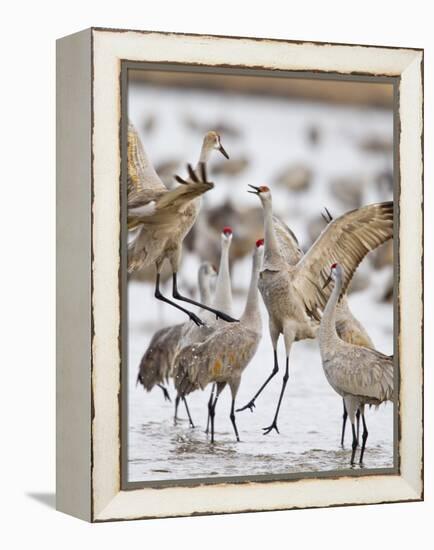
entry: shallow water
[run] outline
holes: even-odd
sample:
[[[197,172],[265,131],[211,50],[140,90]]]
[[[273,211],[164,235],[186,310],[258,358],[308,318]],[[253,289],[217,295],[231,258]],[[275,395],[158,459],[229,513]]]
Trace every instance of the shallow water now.
[[[228,387],[222,392],[216,410],[216,443],[212,446],[205,432],[209,389],[191,394],[187,399],[195,427],[190,429],[182,402],[179,407],[180,421],[176,427],[173,423],[173,403],[164,401],[162,391],[157,387],[150,393],[145,393],[141,385],[136,387],[137,366],[144,348],[141,342],[148,342],[152,332],[143,331],[140,324],[131,323],[130,355],[129,392],[129,481],[142,481],[205,477],[296,473],[345,469],[349,467],[351,435],[347,423],[346,448],[341,450],[339,443],[342,418],[342,401],[328,384],[323,373],[316,342],[302,342],[294,344],[290,362],[290,376],[281,409],[278,424],[280,434],[262,435],[262,428],[271,423],[280,392],[284,359],[283,344],[280,350],[280,371],[258,399],[253,414],[248,410],[236,414],[241,443],[236,442],[229,416],[230,408],[230,393]],[[385,468],[393,466],[393,406],[388,404],[366,412],[369,434],[364,468]],[[251,398],[272,369],[272,348],[266,333],[255,357],[244,373],[237,399],[237,406],[242,406]],[[137,303],[146,291],[143,285],[132,283],[130,287],[130,303]],[[169,391],[174,399],[174,391],[172,386]]]

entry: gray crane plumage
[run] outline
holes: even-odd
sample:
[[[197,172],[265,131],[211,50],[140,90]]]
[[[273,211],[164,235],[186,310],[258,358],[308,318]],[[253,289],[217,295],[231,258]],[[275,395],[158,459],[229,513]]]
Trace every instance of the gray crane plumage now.
[[[345,279],[344,269],[341,265],[334,263],[331,269],[331,276],[335,281],[335,286],[329,298],[323,314],[319,330],[319,344],[322,363],[325,375],[330,385],[344,400],[345,406],[352,426],[353,438],[351,464],[353,464],[358,443],[355,427],[355,419],[356,411],[360,410],[363,424],[362,445],[360,456],[360,463],[362,463],[368,434],[364,414],[365,405],[377,405],[393,399],[393,359],[375,350],[344,342],[338,335],[336,329],[336,309]]]
[[[307,253],[301,256],[295,239],[287,239],[286,247],[294,246],[292,264],[282,252],[272,208],[272,199],[270,190],[267,186],[258,187],[251,185],[251,193],[259,195],[264,211],[265,253],[264,266],[259,279],[259,288],[269,315],[269,327],[274,353],[274,364],[272,372],[252,399],[240,410],[253,409],[256,399],[278,371],[277,344],[280,334],[284,337],[286,356],[285,372],[282,381],[282,386],[275,414],[271,425],[263,429],[266,435],[275,429],[278,433],[277,422],[279,412],[289,375],[289,356],[293,342],[316,337],[320,319],[330,293],[330,288],[322,288],[328,274],[324,264],[325,257],[335,262],[339,261],[345,268],[345,277],[343,283],[342,294],[344,294],[357,267],[367,253],[392,237],[393,233],[393,203],[389,202],[370,205],[347,213],[329,223]]]
[[[164,386],[174,374],[173,370],[175,364],[175,360],[178,353],[185,334],[191,326],[190,322],[186,322],[171,326],[165,327],[157,331],[154,335],[140,362],[137,382],[141,384],[145,390],[149,392],[156,386],[160,387],[163,391],[166,399],[168,395],[167,389]],[[211,303],[210,279],[216,275],[214,267],[208,262],[204,262],[200,267],[198,273],[198,281],[201,300],[205,303]]]
[[[204,324],[198,316],[163,295],[160,290],[160,276],[163,265],[166,260],[170,263],[172,274],[172,294],[173,298],[207,309],[227,321],[235,321],[230,316],[182,295],[177,289],[177,275],[181,258],[183,241],[193,225],[200,210],[202,195],[215,186],[206,179],[206,163],[213,149],[218,149],[228,159],[228,155],[221,144],[220,137],[216,132],[208,132],[205,136],[196,169],[188,167],[189,178],[174,177],[181,185],[169,191],[156,173],[145,152],[139,137],[131,123],[129,128],[128,175],[129,188],[128,199],[128,229],[137,231],[128,246],[128,269],[129,273],[150,265],[155,265],[156,271],[155,297],[160,300],[184,312],[198,325]]]
[[[205,388],[208,384],[216,383],[217,387],[215,399],[209,404],[209,411],[211,423],[211,442],[214,442],[214,422],[215,410],[218,398],[225,386],[229,385],[232,396],[232,401],[230,417],[237,440],[239,436],[235,420],[235,401],[243,372],[255,354],[261,337],[262,327],[259,307],[257,281],[262,262],[263,248],[263,241],[258,241],[253,258],[252,273],[248,294],[244,311],[239,323],[219,326],[204,341],[191,344],[182,349],[177,359],[177,371],[175,379],[175,385],[180,395],[184,396],[196,390]]]
[[[347,296],[345,293],[341,298],[337,305],[336,312],[336,331],[341,339],[348,343],[372,349],[375,349],[372,341],[366,330],[360,322],[352,313],[349,307]],[[345,406],[345,402],[343,399],[343,416],[341,434],[341,447],[344,447],[345,430],[348,414]],[[322,216],[328,225],[333,219],[329,210],[325,207]],[[356,415],[357,431],[357,440],[359,440],[360,411],[358,410]]]

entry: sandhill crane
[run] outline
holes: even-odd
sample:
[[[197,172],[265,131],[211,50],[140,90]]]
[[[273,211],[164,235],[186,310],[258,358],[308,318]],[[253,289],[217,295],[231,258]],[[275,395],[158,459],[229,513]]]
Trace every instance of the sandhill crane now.
[[[230,271],[229,261],[229,257],[233,234],[232,228],[226,225],[221,232],[220,241],[220,257],[218,273],[215,288],[214,298],[205,304],[210,303],[219,310],[229,315],[233,315],[233,302]],[[206,322],[206,326],[189,326],[185,332],[180,343],[179,349],[193,343],[201,342],[213,332],[215,328],[221,321],[217,319],[209,312],[205,312],[203,318]],[[214,397],[215,385],[213,385],[211,390],[209,403],[211,403]],[[209,424],[209,414],[208,416],[206,432],[208,434]],[[180,398],[179,393],[175,401],[178,402]],[[177,370],[177,362],[174,369]]]
[[[186,331],[191,326],[188,322],[162,328],[155,333],[141,360],[138,373],[137,382],[143,385],[144,389],[148,392],[157,386],[162,389],[165,399],[170,401],[170,397],[166,387],[164,385],[173,375],[173,371],[174,361],[179,350],[179,346]],[[201,301],[206,304],[211,302],[210,279],[216,275],[215,269],[209,262],[205,262],[199,267],[198,280]],[[193,426],[187,403],[184,398],[184,403],[186,408],[191,426]],[[175,415],[174,419],[176,424],[177,414],[179,399],[175,403]]]
[[[366,330],[351,312],[346,295],[343,295],[337,307],[337,318],[336,327],[339,337],[345,341],[351,343],[374,349],[374,346]],[[273,216],[273,224],[274,230],[281,255],[288,264],[293,265],[297,263],[301,260],[303,253],[299,246],[298,239],[289,227],[280,219],[276,216]],[[341,437],[341,446],[343,446],[347,415],[344,403],[343,406],[343,419]],[[333,219],[329,211],[325,208],[324,219],[328,225]],[[239,410],[239,412],[248,408],[252,409],[254,405],[254,400],[263,388],[261,389],[250,403]],[[359,433],[359,428],[360,412],[358,411],[356,415],[357,423],[357,438]]]
[[[230,271],[229,257],[233,233],[231,226],[224,226],[221,237],[221,251],[218,275],[213,303],[213,306],[218,309],[229,315],[233,316],[233,301],[231,280]],[[208,404],[208,411],[207,424],[205,432],[208,434],[209,430],[210,418],[209,412],[213,402],[216,387],[213,383]]]
[[[343,295],[337,307],[336,318],[336,330],[339,337],[347,343],[371,349],[376,349],[366,330],[357,318],[353,314],[350,309],[346,295]],[[345,405],[345,401],[343,399],[343,415],[341,437],[341,446],[344,447],[344,442],[346,423],[348,415]],[[359,437],[360,411],[357,411],[356,415],[357,431],[357,440]]]
[[[233,236],[233,229],[229,226],[225,226],[222,231],[221,236],[221,250],[219,268],[214,297],[212,304],[217,309],[229,315],[233,316],[233,302],[231,281],[229,259],[230,250]]]
[[[259,277],[259,287],[269,315],[269,329],[274,352],[274,364],[272,372],[248,404],[239,410],[253,409],[255,400],[278,371],[277,343],[280,335],[283,334],[286,354],[286,362],[281,391],[274,418],[270,426],[264,428],[264,435],[269,433],[274,429],[278,433],[277,420],[283,396],[289,376],[289,354],[293,342],[316,337],[322,310],[325,306],[329,293],[328,289],[321,289],[318,282],[321,278],[324,282],[327,276],[324,267],[324,258],[330,258],[345,265],[345,278],[343,288],[345,292],[357,267],[367,253],[392,237],[393,231],[393,203],[389,202],[374,204],[349,212],[330,223],[323,231],[307,253],[294,264],[288,263],[280,249],[273,219],[271,191],[267,186],[258,187],[251,185],[252,193],[259,195],[264,211],[265,249],[264,267]]]
[[[218,272],[215,287],[214,297],[209,301],[204,303],[209,304],[226,314],[232,314],[233,308],[232,290],[229,266],[229,255],[233,234],[231,227],[225,226],[222,231],[220,237],[220,259]],[[205,322],[204,325],[198,326],[187,324],[180,346],[183,347],[195,342],[201,341],[211,334],[219,320],[218,318],[209,311],[204,311],[202,316]]]
[[[213,183],[207,181],[205,164],[212,150],[218,148],[226,157],[227,154],[220,142],[220,137],[214,132],[209,132],[205,137],[196,170],[188,165],[189,179],[185,180],[178,176],[174,176],[181,185],[171,190],[167,189],[158,177],[146,155],[137,133],[135,140],[130,139],[135,145],[129,157],[129,169],[131,182],[136,181],[135,189],[128,196],[128,229],[139,229],[137,234],[128,247],[128,271],[132,272],[148,265],[155,264],[156,271],[155,297],[186,313],[197,325],[203,324],[197,315],[164,296],[160,290],[160,275],[164,261],[168,259],[172,272],[172,294],[173,298],[207,309],[226,321],[235,321],[233,318],[213,308],[181,295],[177,286],[177,274],[180,262],[183,240],[195,221],[201,206],[201,196],[214,187]],[[137,163],[132,170],[130,164]],[[129,133],[134,131],[130,128]]]
[[[372,341],[366,330],[356,317],[352,313],[349,307],[347,296],[343,295],[336,308],[336,330],[339,337],[347,343],[372,349],[375,349]],[[344,447],[344,440],[346,424],[348,414],[345,406],[345,402],[343,399],[343,418],[341,436],[341,447]],[[322,215],[327,224],[334,219],[329,211],[326,207],[325,211]],[[357,410],[356,414],[357,436],[357,440],[359,440],[360,410]]]
[[[375,350],[344,342],[338,335],[336,331],[336,314],[337,304],[345,285],[345,270],[340,264],[334,263],[331,267],[331,273],[324,286],[332,280],[336,282],[324,310],[319,329],[319,344],[322,363],[325,375],[332,388],[343,398],[350,419],[353,435],[351,462],[353,466],[358,442],[355,426],[355,411],[360,410],[363,425],[362,444],[360,455],[360,464],[362,464],[368,433],[364,413],[365,404],[377,406],[383,402],[393,399],[393,359]]]
[[[251,278],[245,308],[239,323],[228,325],[217,326],[215,331],[202,342],[192,344],[182,349],[177,359],[178,367],[175,379],[175,385],[180,395],[184,396],[198,389],[204,389],[209,383],[216,383],[217,388],[215,397],[209,404],[209,411],[211,427],[211,442],[214,443],[214,420],[217,401],[220,394],[227,384],[230,388],[232,396],[230,416],[237,441],[239,441],[239,435],[235,419],[235,401],[243,372],[255,354],[261,337],[262,327],[258,296],[258,278],[263,259],[263,239],[257,241],[253,258]]]

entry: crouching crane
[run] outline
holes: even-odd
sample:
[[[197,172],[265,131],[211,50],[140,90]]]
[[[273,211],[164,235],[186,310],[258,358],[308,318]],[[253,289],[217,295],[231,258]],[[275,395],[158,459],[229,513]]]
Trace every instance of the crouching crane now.
[[[179,351],[182,340],[186,332],[191,326],[189,322],[185,322],[160,329],[154,335],[140,362],[137,383],[140,383],[147,392],[151,391],[155,386],[159,387],[163,392],[165,399],[170,401],[170,397],[166,386],[165,385],[173,375],[175,359]],[[205,304],[211,303],[211,299],[210,280],[217,275],[215,269],[209,262],[204,262],[199,268],[198,279],[200,298]],[[190,414],[187,402],[184,397],[183,400],[191,427],[195,427]],[[177,423],[177,412],[179,401],[178,397],[175,406],[174,422]]]

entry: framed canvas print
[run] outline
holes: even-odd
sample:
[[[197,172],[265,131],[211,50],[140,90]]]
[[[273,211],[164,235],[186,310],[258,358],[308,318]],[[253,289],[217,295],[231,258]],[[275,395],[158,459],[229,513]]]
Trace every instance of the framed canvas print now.
[[[423,496],[423,369],[422,346],[423,302],[423,50],[413,49],[92,28],[57,41],[57,508],[92,522],[421,500]]]

